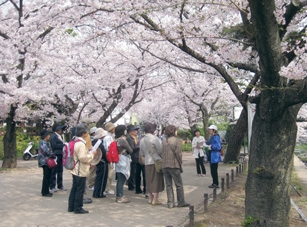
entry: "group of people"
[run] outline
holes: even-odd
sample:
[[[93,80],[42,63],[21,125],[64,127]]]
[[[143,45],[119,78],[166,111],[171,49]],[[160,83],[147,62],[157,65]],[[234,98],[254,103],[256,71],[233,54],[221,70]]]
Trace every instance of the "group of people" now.
[[[41,138],[40,145],[39,143],[40,152],[38,156],[39,166],[43,168],[43,177],[42,196],[50,197],[58,190],[66,191],[67,190],[63,185],[63,176],[62,153],[64,144],[62,136],[63,132],[67,127],[63,125],[55,125],[53,128],[53,134],[47,130],[46,129],[42,130],[40,134]],[[46,163],[46,157],[51,157],[57,160],[57,165],[54,169],[49,169]]]
[[[131,201],[124,195],[124,186],[126,182],[128,186],[128,190],[135,190],[135,194],[144,194],[148,200],[148,204],[155,205],[161,205],[158,194],[166,188],[168,209],[175,207],[175,201],[173,189],[173,181],[175,185],[177,197],[177,207],[186,207],[190,205],[185,202],[183,184],[181,175],[182,171],[182,155],[181,140],[177,138],[177,128],[172,125],[167,126],[164,131],[163,141],[155,135],[156,125],[151,123],[144,124],[144,135],[139,141],[138,132],[139,128],[133,125],[126,126],[122,125],[115,126],[112,122],[108,122],[103,128],[98,128],[94,127],[89,130],[89,124],[85,122],[74,126],[74,154],[75,168],[71,170],[72,178],[72,186],[68,201],[68,211],[76,214],[89,212],[83,209],[83,203],[87,203],[91,202],[91,198],[86,198],[86,182],[94,182],[87,186],[93,190],[93,198],[104,198],[108,194],[114,194],[110,188],[115,172],[116,182],[116,203],[128,203]],[[65,126],[54,126],[54,133],[50,136],[50,132],[44,129],[41,133],[39,165],[43,168],[42,196],[50,197],[57,190],[66,190],[63,185],[63,177],[62,152],[64,144],[61,138]],[[221,150],[213,133],[218,130],[209,127],[209,130],[213,132],[209,141],[202,140],[199,132],[195,132],[195,137],[192,142],[198,173],[206,174],[205,168],[203,164],[203,159],[204,155],[203,148],[206,145],[211,147],[210,158],[209,156],[212,177],[213,181],[211,187],[218,187],[217,165],[214,152]],[[106,157],[110,144],[114,141],[116,141],[119,157],[118,163],[109,163]],[[58,159],[58,166],[53,169],[49,169],[45,161],[49,157]],[[97,165],[91,165],[92,160],[97,156],[100,159]],[[162,171],[159,170],[155,163],[162,161]],[[57,180],[52,176],[54,171]],[[62,146],[60,146],[58,140],[62,142]],[[94,146],[100,149],[93,149]]]
[[[209,129],[210,138],[207,142],[204,137],[201,135],[199,130],[194,130],[194,137],[192,141],[193,155],[195,159],[196,165],[196,171],[199,176],[203,176],[206,175],[206,170],[204,165],[204,161],[205,157],[208,162],[210,163],[210,167],[212,179],[212,184],[207,187],[212,188],[219,188],[218,173],[218,163],[222,161],[221,155],[220,153],[222,148],[220,136],[219,137],[217,126],[215,125],[211,125],[207,128]]]

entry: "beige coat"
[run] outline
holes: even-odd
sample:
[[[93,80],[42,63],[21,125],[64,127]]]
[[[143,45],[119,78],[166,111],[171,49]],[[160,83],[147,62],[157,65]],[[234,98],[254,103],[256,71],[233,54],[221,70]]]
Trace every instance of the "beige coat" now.
[[[90,164],[89,164],[94,157],[94,155],[93,154],[88,152],[88,150],[86,146],[86,143],[84,139],[80,137],[75,138],[81,140],[81,141],[75,143],[74,148],[74,159],[76,164],[75,168],[70,172],[74,175],[82,177],[87,177],[89,174]]]

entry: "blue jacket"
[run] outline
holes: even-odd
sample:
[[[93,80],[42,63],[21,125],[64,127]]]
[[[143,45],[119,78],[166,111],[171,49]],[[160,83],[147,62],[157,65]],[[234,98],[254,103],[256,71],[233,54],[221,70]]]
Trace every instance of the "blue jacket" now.
[[[222,161],[220,153],[220,151],[222,148],[221,144],[220,137],[218,134],[214,134],[216,135],[211,136],[209,140],[205,143],[208,145],[211,145],[210,158],[210,163],[217,163]]]

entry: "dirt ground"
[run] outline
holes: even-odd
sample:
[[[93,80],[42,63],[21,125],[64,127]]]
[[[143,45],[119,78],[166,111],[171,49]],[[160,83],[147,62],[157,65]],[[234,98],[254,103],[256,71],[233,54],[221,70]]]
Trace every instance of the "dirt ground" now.
[[[205,214],[202,209],[197,213],[194,219],[195,223],[195,227],[239,227],[243,225],[244,219],[244,214],[245,188],[246,174],[243,174],[236,178],[235,177],[235,182],[231,183],[230,189],[226,189],[224,193],[218,195],[218,197],[214,203],[209,203],[208,210]],[[294,174],[292,177],[292,185],[290,193],[292,199],[307,218],[307,186],[302,184],[297,178]],[[299,214],[292,205],[289,217],[289,227],[300,227],[307,226],[307,223],[303,221]],[[294,186],[296,189],[295,191]]]

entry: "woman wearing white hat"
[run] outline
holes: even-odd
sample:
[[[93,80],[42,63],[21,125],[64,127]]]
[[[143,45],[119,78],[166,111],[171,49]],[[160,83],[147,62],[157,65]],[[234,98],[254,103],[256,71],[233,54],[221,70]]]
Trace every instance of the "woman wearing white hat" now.
[[[222,161],[220,154],[220,152],[221,148],[222,148],[219,134],[217,133],[218,131],[217,126],[213,125],[210,125],[208,128],[211,136],[209,140],[205,142],[207,143],[206,144],[210,146],[211,148],[209,152],[209,156],[208,159],[210,163],[210,166],[211,174],[213,182],[209,187],[210,188],[219,188],[218,173],[218,163]]]

